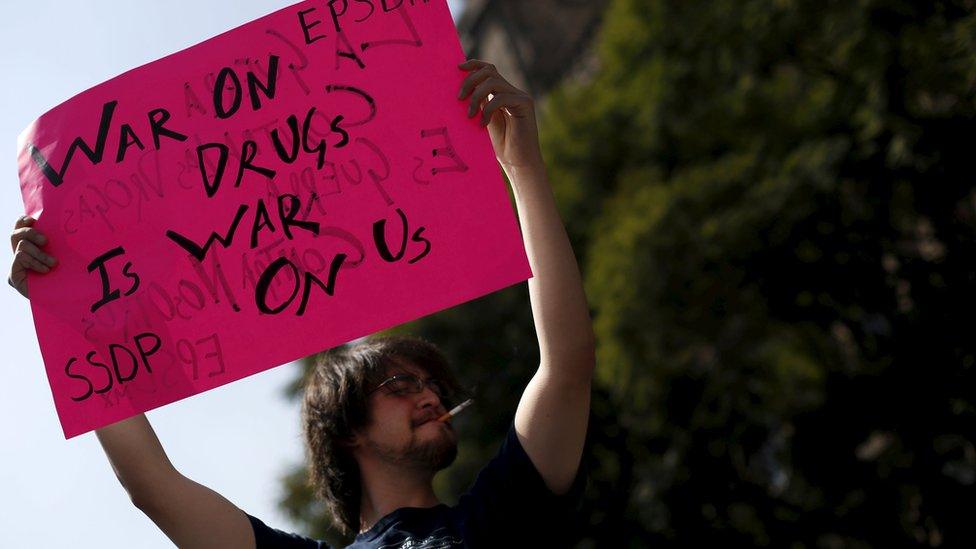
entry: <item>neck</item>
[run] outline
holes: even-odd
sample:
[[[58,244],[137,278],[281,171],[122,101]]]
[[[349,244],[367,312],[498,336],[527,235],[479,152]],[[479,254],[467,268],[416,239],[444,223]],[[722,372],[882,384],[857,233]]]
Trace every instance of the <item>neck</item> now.
[[[406,507],[427,508],[436,506],[440,503],[433,491],[432,483],[434,472],[405,469],[401,466],[393,468],[380,465],[364,468],[361,463],[362,495],[360,514],[360,533],[365,532],[383,517],[397,509]]]

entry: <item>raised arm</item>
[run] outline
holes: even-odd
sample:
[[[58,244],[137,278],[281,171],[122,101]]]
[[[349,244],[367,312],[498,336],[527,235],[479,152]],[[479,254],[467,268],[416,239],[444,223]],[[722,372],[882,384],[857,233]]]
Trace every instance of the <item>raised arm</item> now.
[[[533,276],[528,282],[532,312],[540,349],[541,364],[522,395],[515,417],[515,427],[521,443],[550,489],[559,495],[568,491],[577,473],[585,441],[590,405],[591,380],[595,366],[595,342],[579,269],[553,197],[540,151],[534,104],[531,97],[502,78],[493,65],[477,60],[470,60],[459,67],[471,72],[463,83],[460,98],[470,100],[469,116],[481,113],[481,122],[488,127],[497,158],[511,182],[525,245]]]
[[[141,414],[97,430],[96,434],[119,480],[128,493],[134,505],[142,511],[180,548],[252,548],[256,545],[252,526],[243,511],[218,493],[186,477],[173,467],[145,415]]]
[[[141,414],[96,430],[96,435],[118,479],[125,489],[134,505],[141,510],[180,548],[255,547],[254,533],[249,521],[243,511],[214,491],[182,475],[172,465],[145,415]],[[33,227],[34,219],[25,216],[17,221],[11,239],[14,256],[8,283],[27,298],[26,270],[47,273],[58,262],[42,250],[47,239]]]

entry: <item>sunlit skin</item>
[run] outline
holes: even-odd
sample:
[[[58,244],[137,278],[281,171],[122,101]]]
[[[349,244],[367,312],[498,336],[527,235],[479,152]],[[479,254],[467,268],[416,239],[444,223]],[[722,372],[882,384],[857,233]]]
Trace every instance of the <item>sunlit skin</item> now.
[[[360,467],[362,482],[361,531],[365,530],[383,516],[400,507],[432,507],[440,503],[433,491],[432,482],[435,473],[451,464],[457,455],[457,436],[451,423],[435,421],[447,411],[440,399],[427,385],[420,393],[393,394],[384,387],[369,396],[370,424],[352,440],[352,452]],[[404,361],[399,361],[399,366],[387,369],[387,378],[398,373],[409,373],[426,380],[428,376],[423,369]]]

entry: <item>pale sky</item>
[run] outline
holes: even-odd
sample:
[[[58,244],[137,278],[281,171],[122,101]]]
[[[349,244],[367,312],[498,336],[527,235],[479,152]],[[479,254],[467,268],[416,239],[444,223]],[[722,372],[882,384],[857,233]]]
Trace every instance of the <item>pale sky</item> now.
[[[17,179],[16,137],[38,115],[78,93],[127,70],[175,52],[295,2],[268,0],[170,0],[163,2],[108,0],[19,2],[0,0],[0,68],[4,85],[0,89],[0,142],[7,143],[0,198],[0,224],[8,232],[24,210]],[[66,441],[59,423],[38,346],[28,302],[9,287],[0,291],[3,324],[0,336],[8,357],[2,366],[5,385],[0,404],[0,548],[69,547],[76,548],[168,548],[174,545],[144,514],[130,504],[93,432]],[[297,405],[283,398],[283,389],[298,373],[298,364],[289,364],[146,413],[171,460],[183,474],[219,492],[240,507],[274,527],[293,531],[297,528],[275,507],[280,495],[279,477],[303,459]],[[12,256],[7,246],[1,260],[6,277]],[[464,1],[449,1],[456,16]]]

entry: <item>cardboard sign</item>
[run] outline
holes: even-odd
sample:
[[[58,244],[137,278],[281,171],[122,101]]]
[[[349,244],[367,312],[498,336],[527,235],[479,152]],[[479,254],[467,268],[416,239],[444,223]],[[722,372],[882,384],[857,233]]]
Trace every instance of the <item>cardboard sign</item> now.
[[[105,82],[61,104],[39,118],[19,137],[19,174],[26,212],[37,218],[36,227],[50,238],[46,249],[61,261],[49,274],[28,277],[33,316],[58,415],[67,438],[524,281],[531,275],[516,219],[487,134],[456,97],[465,73],[456,66],[465,59],[445,0],[331,1],[301,2]]]

